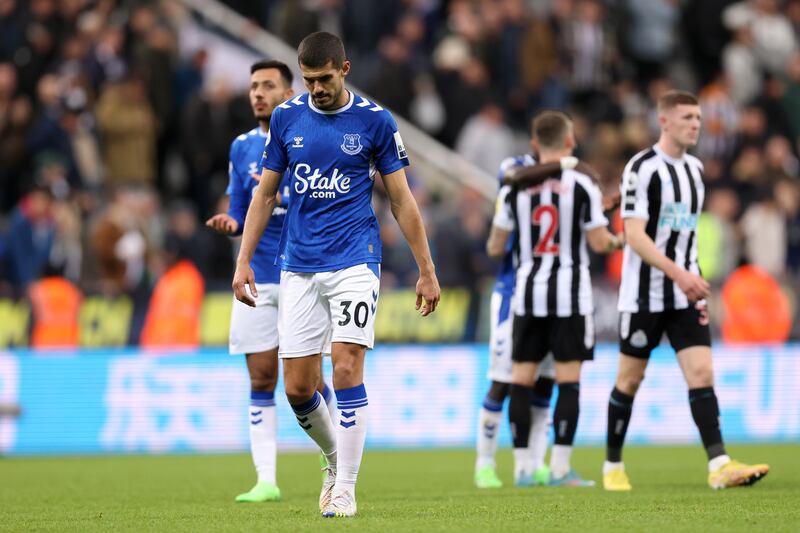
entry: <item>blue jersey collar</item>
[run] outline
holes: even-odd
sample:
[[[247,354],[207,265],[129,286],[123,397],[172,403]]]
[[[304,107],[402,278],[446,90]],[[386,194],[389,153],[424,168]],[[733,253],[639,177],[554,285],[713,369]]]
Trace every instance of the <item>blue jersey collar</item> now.
[[[353,105],[354,99],[354,93],[348,90],[349,96],[349,100],[347,104],[337,109],[333,110],[322,110],[315,107],[312,100],[310,93],[307,99],[309,107],[314,111],[321,114],[328,114],[326,115],[337,114],[346,111]]]

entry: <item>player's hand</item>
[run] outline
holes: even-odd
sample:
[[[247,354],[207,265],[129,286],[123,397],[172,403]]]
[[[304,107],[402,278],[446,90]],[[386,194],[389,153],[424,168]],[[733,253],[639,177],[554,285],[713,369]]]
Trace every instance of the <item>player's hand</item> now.
[[[696,302],[707,298],[710,294],[710,284],[700,276],[686,270],[681,270],[674,280],[687,297],[690,302]]]
[[[254,298],[258,297],[255,281],[254,273],[249,264],[241,264],[237,263],[237,265],[232,284],[232,286],[236,299],[249,306],[253,307],[257,306]],[[247,289],[249,286],[249,294]]]
[[[230,235],[235,234],[238,230],[239,225],[238,222],[227,214],[217,214],[206,221],[206,226],[223,235]]]
[[[626,243],[625,234],[624,232],[619,232],[615,235],[619,243],[619,249],[623,249]]]
[[[417,296],[415,309],[418,310],[423,317],[427,316],[435,311],[440,299],[440,288],[435,273],[430,274],[421,274],[416,286],[416,294]]]

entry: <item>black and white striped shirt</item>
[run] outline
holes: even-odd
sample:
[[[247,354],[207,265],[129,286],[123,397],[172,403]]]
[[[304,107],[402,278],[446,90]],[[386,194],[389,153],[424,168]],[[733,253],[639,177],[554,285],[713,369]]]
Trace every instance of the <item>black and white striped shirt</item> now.
[[[697,244],[696,229],[705,194],[702,178],[703,166],[699,159],[686,153],[681,159],[671,158],[655,145],[633,157],[624,168],[621,187],[622,203],[621,213],[623,218],[640,218],[646,220],[646,232],[661,252],[680,266],[696,274],[700,274],[697,258]],[[658,312],[666,310],[687,308],[689,304],[687,297],[662,271],[648,265],[626,244],[624,251],[623,266],[618,308],[624,312]]]
[[[573,170],[566,170],[556,174],[542,185],[525,190],[504,186],[500,192],[502,208],[497,210],[492,224],[502,229],[515,232],[513,246],[517,267],[514,301],[515,314],[541,317],[587,315],[593,313],[592,292],[585,232],[609,224],[602,210],[602,194],[590,177]]]

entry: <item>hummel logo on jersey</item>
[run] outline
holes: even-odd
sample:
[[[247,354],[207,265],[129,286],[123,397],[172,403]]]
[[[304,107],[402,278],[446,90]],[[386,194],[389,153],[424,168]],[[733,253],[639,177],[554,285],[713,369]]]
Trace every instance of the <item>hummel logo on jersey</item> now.
[[[293,143],[290,147],[295,148],[304,147],[303,143],[304,137],[300,136],[297,136],[293,138]]]
[[[698,216],[690,212],[690,208],[687,204],[681,203],[667,203],[662,207],[658,223],[658,227],[670,227],[673,231],[690,230],[694,230],[697,226]]]
[[[313,198],[327,198],[332,199],[337,197],[337,193],[342,194],[346,194],[350,192],[350,183],[351,179],[340,173],[338,169],[334,169],[333,173],[331,177],[323,176],[318,168],[312,171],[310,165],[304,163],[300,163],[295,166],[294,175],[296,179],[294,186],[296,194],[303,194],[307,191],[312,191],[309,195]]]
[[[344,134],[343,142],[340,147],[344,153],[351,155],[355,155],[361,152],[363,147],[360,142],[360,134]]]

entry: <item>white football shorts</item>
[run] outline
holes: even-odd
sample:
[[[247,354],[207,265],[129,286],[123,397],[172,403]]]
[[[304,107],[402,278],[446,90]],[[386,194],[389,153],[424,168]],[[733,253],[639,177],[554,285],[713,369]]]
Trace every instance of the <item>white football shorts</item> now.
[[[513,294],[504,294],[495,290],[491,295],[490,306],[490,318],[491,322],[489,348],[489,365],[488,378],[493,381],[503,383],[511,383],[512,367],[512,331],[514,316],[513,311]],[[537,368],[537,376],[542,376],[555,379],[555,369],[553,356],[550,352],[542,361]]]
[[[256,300],[256,307],[251,307],[239,301],[234,296],[230,322],[229,353],[233,355],[258,353],[270,350],[278,347],[278,304],[279,288],[278,284],[256,284],[258,296]],[[246,290],[250,294],[249,286],[245,286]]]
[[[379,292],[379,264],[361,264],[332,272],[307,273],[282,271],[280,287],[280,306],[278,314],[278,328],[280,340],[279,357],[284,358],[302,357],[326,352],[330,342],[345,342],[359,344],[371,349],[374,343],[374,322]]]

